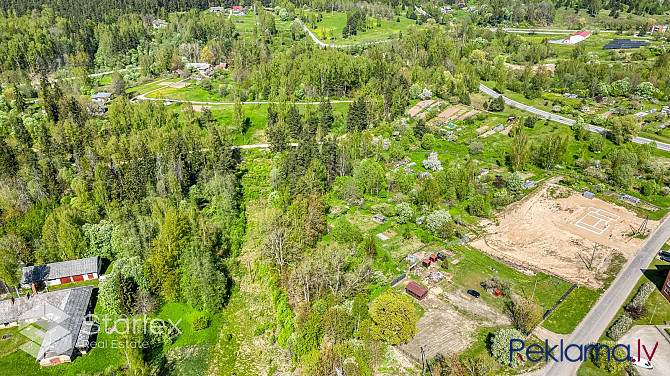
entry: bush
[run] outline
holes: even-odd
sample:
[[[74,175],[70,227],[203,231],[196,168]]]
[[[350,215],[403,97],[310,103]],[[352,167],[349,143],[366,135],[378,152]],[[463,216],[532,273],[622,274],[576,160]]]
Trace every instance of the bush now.
[[[620,339],[627,331],[632,324],[632,318],[627,315],[621,315],[607,331],[607,336],[616,341]]]
[[[480,283],[480,284],[484,289],[489,290],[497,288],[505,296],[509,296],[511,293],[511,282],[501,279],[497,274],[489,277]]]
[[[406,223],[410,221],[414,215],[414,211],[410,204],[406,202],[402,202],[404,203],[401,203],[396,206],[397,220],[398,223],[402,224]]]
[[[512,318],[515,327],[521,331],[527,333],[531,332],[540,322],[542,319],[544,311],[540,305],[523,297],[518,296],[509,301],[508,305]]]
[[[591,354],[593,363],[599,368],[604,369],[611,373],[616,373],[621,371],[626,366],[627,362],[621,362],[607,356],[616,343],[609,341],[604,341],[598,344],[598,348],[594,349]],[[627,355],[623,347],[618,347],[612,355],[619,359],[624,359]],[[597,359],[595,358],[597,353]]]
[[[631,306],[630,304],[625,307],[625,310],[628,314],[633,320],[637,320],[647,315],[647,309],[645,305],[639,305]]]
[[[631,301],[626,307],[627,310],[629,306],[631,307],[644,305],[652,292],[656,289],[655,285],[651,282],[648,282],[641,285],[638,290],[636,294]]]
[[[522,363],[520,358],[515,356],[512,357],[510,362],[510,341],[513,339],[521,339],[526,338],[517,329],[500,329],[495,333],[492,341],[491,352],[492,356],[500,363],[511,366],[513,368],[518,366]]]
[[[484,145],[479,141],[473,141],[469,146],[469,150],[471,154],[479,154],[483,152],[484,150]]]
[[[199,315],[194,319],[192,323],[192,327],[194,331],[197,331],[205,329],[209,326],[209,322],[208,318],[204,315]]]
[[[451,221],[451,216],[448,210],[438,210],[427,216],[425,224],[426,229],[432,234],[437,235],[443,229],[445,225]]]

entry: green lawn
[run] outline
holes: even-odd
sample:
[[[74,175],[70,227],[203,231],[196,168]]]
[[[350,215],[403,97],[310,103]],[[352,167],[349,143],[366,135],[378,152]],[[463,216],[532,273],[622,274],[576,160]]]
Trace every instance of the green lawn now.
[[[547,317],[542,326],[551,331],[560,334],[571,334],[577,326],[590,310],[592,306],[600,296],[599,292],[584,287],[580,287],[573,290],[569,296]]]
[[[364,31],[359,31],[356,36],[350,36],[346,39],[342,37],[342,31],[346,23],[347,17],[346,13],[340,12],[329,13],[324,11],[322,21],[317,23],[315,28],[310,27],[313,25],[307,25],[317,38],[323,42],[331,44],[342,45],[346,45],[360,43],[366,43],[390,39],[397,38],[400,32],[406,33],[407,28],[411,25],[415,25],[415,21],[407,18],[403,15],[399,16],[400,22],[396,22],[396,16],[392,20],[382,19],[374,19],[374,28]],[[380,26],[376,26],[378,21]]]

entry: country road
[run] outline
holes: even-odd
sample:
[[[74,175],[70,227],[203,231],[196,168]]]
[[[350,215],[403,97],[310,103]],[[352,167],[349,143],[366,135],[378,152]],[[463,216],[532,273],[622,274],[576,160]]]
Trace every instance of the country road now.
[[[567,29],[538,28],[501,28],[503,31],[511,33],[532,34],[541,34],[558,35],[556,34],[571,35],[584,29],[573,30]],[[621,35],[620,38],[635,39],[652,39],[652,36]],[[610,34],[619,33],[615,30],[599,30],[598,33]],[[493,27],[489,29],[495,33],[498,29],[498,28]]]
[[[518,102],[506,97],[503,95],[504,100],[506,104],[519,109],[530,112],[543,118],[571,126],[575,123],[575,120],[559,115],[553,114],[549,112]],[[670,144],[665,143],[641,137],[632,137],[631,142],[639,144],[648,144],[654,142],[657,148],[664,151],[670,151]],[[589,124],[584,124],[587,130],[604,135],[608,133],[607,129],[602,127]],[[492,97],[497,98],[500,94],[481,83],[478,88],[484,93]]]
[[[642,275],[642,271],[647,268],[661,248],[670,236],[670,216],[668,216],[649,237],[634,257],[629,260],[617,277],[566,341],[566,346],[573,343],[578,344],[588,344],[597,342],[601,335],[607,328],[619,309],[625,302],[628,296]],[[565,362],[551,362],[546,368],[545,376],[562,376],[575,375],[581,363],[564,361]],[[577,358],[577,355],[571,353],[570,358]]]

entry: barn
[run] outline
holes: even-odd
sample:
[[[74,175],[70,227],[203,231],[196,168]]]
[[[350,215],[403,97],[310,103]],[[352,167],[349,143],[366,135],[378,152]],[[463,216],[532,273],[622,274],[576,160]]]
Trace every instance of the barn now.
[[[421,300],[427,295],[428,291],[426,288],[417,283],[413,281],[410,281],[407,285],[405,289],[406,293],[415,298],[419,300]]]
[[[43,282],[50,286],[95,279],[99,277],[101,266],[101,258],[97,256],[86,258],[66,261],[32,266],[23,267],[23,274],[20,283],[22,287],[26,288],[35,283]]]

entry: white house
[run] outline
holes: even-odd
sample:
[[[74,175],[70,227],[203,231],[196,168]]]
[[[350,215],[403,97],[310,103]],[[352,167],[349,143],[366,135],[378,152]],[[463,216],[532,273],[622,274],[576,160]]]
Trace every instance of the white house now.
[[[558,44],[573,45],[579,43],[583,41],[591,36],[591,32],[587,31],[580,31],[566,38],[556,41],[552,41],[552,43]]]

